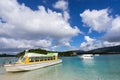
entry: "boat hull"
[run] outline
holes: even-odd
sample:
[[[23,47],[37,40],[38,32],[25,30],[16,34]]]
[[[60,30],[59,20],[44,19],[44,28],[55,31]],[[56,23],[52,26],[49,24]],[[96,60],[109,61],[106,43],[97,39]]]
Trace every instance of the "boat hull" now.
[[[83,59],[93,59],[94,58],[92,54],[83,54],[85,55],[81,55],[80,58]]]
[[[82,59],[93,59],[93,57],[79,57]]]
[[[23,71],[27,71],[36,69],[46,67],[48,66],[57,64],[62,62],[62,60],[60,59],[56,60],[55,60],[47,62],[42,62],[30,64],[8,64],[4,65],[5,68],[7,72],[12,72]]]

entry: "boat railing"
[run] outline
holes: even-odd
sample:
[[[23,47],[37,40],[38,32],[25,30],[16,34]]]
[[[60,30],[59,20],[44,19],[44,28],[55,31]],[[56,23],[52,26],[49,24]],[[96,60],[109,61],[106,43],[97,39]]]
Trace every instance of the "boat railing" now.
[[[15,64],[17,62],[18,58],[14,58],[16,59],[11,59],[7,60],[9,59],[5,60],[6,61],[2,64],[4,65],[5,64]]]

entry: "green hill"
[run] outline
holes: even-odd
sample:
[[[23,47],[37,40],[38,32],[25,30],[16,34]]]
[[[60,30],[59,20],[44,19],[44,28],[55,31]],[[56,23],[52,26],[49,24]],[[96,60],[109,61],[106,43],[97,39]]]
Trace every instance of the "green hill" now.
[[[38,48],[40,49],[31,49],[27,51],[30,52],[43,54],[46,54],[50,52],[56,52],[58,51],[49,51],[45,50]],[[60,56],[75,56],[76,55],[75,51],[66,51],[64,52],[58,52],[59,57]],[[18,57],[23,56],[25,54],[25,50],[21,52],[16,55]]]
[[[51,51],[44,50],[39,48],[39,49],[30,49],[30,50],[28,50],[28,52],[39,53],[39,54],[46,54]],[[23,56],[25,54],[25,50],[17,54],[16,56],[18,57]],[[52,52],[52,51],[51,52]]]
[[[120,45],[118,46],[106,47],[92,50],[88,51],[76,50],[66,51],[62,52],[58,52],[59,57],[60,56],[74,56],[84,54],[89,54],[87,53],[92,54],[120,54]],[[58,51],[49,51],[45,50],[38,48],[40,49],[31,49],[27,52],[41,53],[39,54],[46,54],[50,52],[56,52]],[[23,56],[25,53],[25,51],[23,51],[19,53],[18,52],[17,57]]]
[[[114,46],[101,48],[96,49],[84,52],[86,53],[99,54],[97,53],[102,54],[120,54],[120,45],[116,46]]]
[[[15,55],[12,55],[4,53],[2,54],[0,54],[0,57],[15,57]]]

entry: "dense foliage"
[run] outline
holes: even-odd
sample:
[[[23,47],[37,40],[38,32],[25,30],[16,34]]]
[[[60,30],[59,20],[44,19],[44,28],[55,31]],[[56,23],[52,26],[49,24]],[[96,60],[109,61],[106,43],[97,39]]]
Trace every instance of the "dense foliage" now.
[[[48,51],[47,50],[39,49],[31,49],[29,50],[28,51],[28,52],[37,53],[43,54],[47,54]],[[23,56],[25,54],[25,50],[21,52],[16,55],[18,57]]]
[[[31,49],[27,51],[30,52],[42,54],[46,54],[50,52],[56,52],[58,51],[49,51],[41,49]],[[72,56],[76,55],[75,52],[76,51],[68,51],[64,52],[58,52],[59,57],[60,56]],[[18,52],[17,57],[23,56],[25,53],[25,51],[19,53]]]
[[[106,47],[92,50],[88,51],[84,51],[78,50],[70,51],[58,52],[59,57],[60,56],[74,56],[84,54],[120,54],[120,46],[114,46],[110,47]],[[31,49],[27,51],[30,52],[43,54],[46,54],[50,52],[56,52],[58,51],[49,51],[38,48],[39,49]],[[14,57],[14,55],[2,54],[1,53],[0,57]],[[25,50],[21,52],[16,55],[18,57],[23,56],[25,54]]]
[[[78,54],[120,54],[120,45],[118,46],[114,46],[101,48],[88,51],[86,51]]]
[[[11,55],[4,53],[5,54],[0,54],[0,57],[15,57],[15,55]]]

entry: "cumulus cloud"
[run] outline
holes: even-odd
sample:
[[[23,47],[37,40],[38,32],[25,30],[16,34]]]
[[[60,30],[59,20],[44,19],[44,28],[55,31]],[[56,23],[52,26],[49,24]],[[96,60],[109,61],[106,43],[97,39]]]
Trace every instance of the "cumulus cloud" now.
[[[111,27],[112,26],[106,33],[103,38],[108,41],[113,42],[120,42],[120,16],[116,17],[115,19],[113,19],[112,23]]]
[[[54,4],[53,7],[57,9],[60,9],[64,11],[68,9],[68,3],[64,0],[60,0]]]
[[[88,36],[84,36],[84,38],[86,42],[82,42],[80,46],[80,49],[83,50],[87,51],[90,50],[94,49],[99,48],[102,46],[96,39],[93,39]]]
[[[68,21],[70,18],[68,10],[68,1],[63,0],[59,0],[52,6],[55,8],[63,11],[63,16],[66,21]]]
[[[87,10],[86,10],[82,13],[80,15],[82,18],[82,22],[86,24],[87,26],[88,24],[88,28],[89,26],[91,30],[94,30],[100,32],[105,31],[109,28],[111,27],[110,21],[111,23],[111,18],[108,13],[108,9],[98,10],[94,10],[90,11],[89,9]]]
[[[86,51],[95,49],[105,47],[113,46],[120,45],[120,42],[112,42],[99,40],[88,37],[90,36],[86,36],[84,37],[85,41],[86,42],[82,42],[80,45],[80,49],[83,50],[85,50]]]
[[[43,48],[47,48],[51,46],[51,41],[43,40],[45,39],[41,40],[27,40],[23,39],[19,40],[21,39],[16,40],[18,39],[8,38],[0,38],[0,42],[1,46],[0,47],[3,48],[35,48],[36,46],[36,48],[41,46]],[[7,45],[7,46],[6,47],[6,45]]]
[[[65,41],[68,45],[69,41],[70,38],[71,40],[71,37],[78,35],[79,32],[80,34],[80,30],[76,27],[71,27],[70,25],[65,19],[62,15],[62,13],[60,13],[53,11],[49,9],[45,10],[44,6],[38,6],[39,10],[34,11],[28,7],[23,4],[21,5],[16,1],[18,0],[1,0],[0,3],[0,37],[2,38],[1,41],[2,45],[7,46],[5,47],[10,47],[12,46],[9,44],[16,44],[11,47],[35,47],[48,47],[52,46],[52,40],[58,40],[58,41],[55,42],[59,42],[59,40],[61,40],[66,39],[64,40],[68,39],[68,41]]]
[[[104,41],[103,43],[105,47],[114,46],[120,45],[120,42],[114,42]]]
[[[104,36],[103,37],[104,40],[106,41],[106,40],[110,42],[120,42],[120,16],[119,15],[114,18],[113,19],[112,15],[109,14],[109,10],[108,9],[96,10],[91,10],[91,12],[88,8],[88,10],[86,10],[82,13],[80,15],[82,19],[82,22],[90,28],[89,31],[90,32],[92,32],[92,30],[99,32],[105,32]]]

